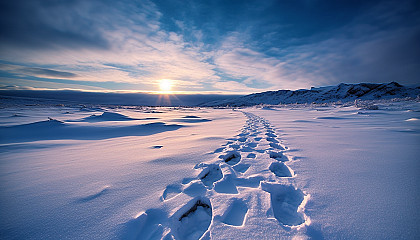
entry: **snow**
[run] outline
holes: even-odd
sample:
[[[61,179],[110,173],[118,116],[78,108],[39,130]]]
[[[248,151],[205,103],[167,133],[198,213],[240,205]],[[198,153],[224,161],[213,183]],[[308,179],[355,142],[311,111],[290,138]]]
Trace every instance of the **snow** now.
[[[0,238],[5,239],[257,239],[393,239],[397,238],[416,239],[420,232],[418,227],[419,175],[420,103],[412,101],[376,103],[377,108],[354,105],[290,105],[237,109],[189,108],[150,108],[80,107],[8,105],[0,113]]]
[[[287,108],[276,108],[272,110],[252,109],[250,112],[264,117],[275,126],[281,127],[281,138],[286,146],[290,146],[289,153],[293,153],[293,159],[288,166],[295,171],[297,186],[312,196],[306,206],[305,213],[310,216],[311,224],[307,230],[307,235],[315,238],[336,239],[393,239],[397,238],[416,239],[420,233],[417,225],[420,219],[418,214],[419,208],[419,162],[420,125],[415,121],[406,121],[407,119],[418,118],[420,114],[420,103],[391,103],[379,105],[379,110],[361,110],[355,107]]]

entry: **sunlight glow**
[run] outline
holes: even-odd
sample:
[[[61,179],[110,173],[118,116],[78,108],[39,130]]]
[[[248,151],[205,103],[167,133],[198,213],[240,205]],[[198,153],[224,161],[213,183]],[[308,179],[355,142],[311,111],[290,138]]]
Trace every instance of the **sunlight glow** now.
[[[161,79],[159,82],[159,87],[162,92],[170,92],[172,88],[173,82],[169,79]]]

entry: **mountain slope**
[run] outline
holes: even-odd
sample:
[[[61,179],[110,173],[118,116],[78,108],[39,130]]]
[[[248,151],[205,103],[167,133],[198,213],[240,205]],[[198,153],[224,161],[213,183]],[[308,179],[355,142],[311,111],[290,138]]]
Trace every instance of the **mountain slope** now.
[[[261,104],[269,104],[273,105],[299,103],[322,103],[342,101],[343,102],[353,101],[357,99],[364,100],[392,99],[395,98],[408,98],[406,97],[416,98],[420,93],[420,87],[411,88],[403,86],[395,82],[383,84],[366,83],[354,84],[345,84],[343,83],[336,86],[332,86],[316,88],[296,90],[295,91],[289,90],[267,91],[269,92],[256,93],[233,99],[219,101],[215,101],[204,104],[203,106],[251,106]]]

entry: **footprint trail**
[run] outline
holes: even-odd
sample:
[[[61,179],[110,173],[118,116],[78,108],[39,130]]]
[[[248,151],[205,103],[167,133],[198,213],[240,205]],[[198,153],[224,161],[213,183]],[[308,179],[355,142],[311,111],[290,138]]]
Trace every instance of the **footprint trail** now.
[[[182,179],[177,183],[169,185],[164,189],[161,197],[162,205],[156,209],[147,210],[135,220],[142,222],[136,230],[141,239],[194,239],[259,238],[263,237],[268,239],[289,238],[302,235],[305,231],[305,227],[310,224],[310,220],[304,211],[309,195],[294,186],[294,180],[296,174],[289,166],[294,160],[289,156],[288,147],[284,146],[276,132],[276,128],[263,118],[248,112],[242,112],[247,119],[246,123],[236,136],[228,139],[227,142],[213,152],[214,156],[213,160],[197,164],[194,168],[198,171],[195,177]],[[154,212],[162,213],[157,216]],[[148,231],[145,227],[153,229]],[[135,235],[131,238],[138,239]]]

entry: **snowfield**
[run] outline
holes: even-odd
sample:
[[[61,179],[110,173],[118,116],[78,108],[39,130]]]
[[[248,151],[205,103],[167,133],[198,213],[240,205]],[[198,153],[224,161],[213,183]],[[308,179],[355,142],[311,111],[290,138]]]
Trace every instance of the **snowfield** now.
[[[0,114],[0,239],[302,239],[417,239],[420,234],[419,223],[420,117],[420,103],[414,101],[398,102],[387,101],[368,108],[349,105],[290,105],[233,109],[193,108],[162,108],[120,107],[32,106],[5,104]]]

